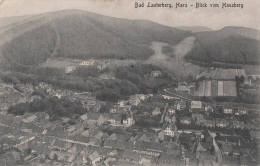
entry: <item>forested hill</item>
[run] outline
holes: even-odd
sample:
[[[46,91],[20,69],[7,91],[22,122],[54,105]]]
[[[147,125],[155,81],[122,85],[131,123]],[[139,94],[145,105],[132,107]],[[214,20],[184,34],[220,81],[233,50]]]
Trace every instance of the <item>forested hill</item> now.
[[[222,29],[217,31],[198,32],[194,34],[196,38],[193,49],[186,55],[186,59],[192,61],[196,63],[204,63],[209,65],[213,65],[213,63],[219,63],[242,64],[259,64],[260,60],[259,55],[260,42],[259,31],[254,29],[239,27],[226,27]]]
[[[167,43],[169,46],[174,47],[186,38],[191,36],[195,36],[195,41],[192,45],[192,49],[185,57],[187,61],[198,64],[214,65],[214,63],[243,64],[259,64],[260,60],[259,55],[260,42],[259,31],[250,28],[238,27],[224,27],[223,29],[215,31],[204,27],[181,27],[175,28],[162,25],[150,21],[142,20],[133,20],[114,18],[79,10],[65,10],[37,15],[0,19],[0,62],[24,65],[37,65],[44,62],[50,57],[67,57],[80,59],[99,58],[131,59],[140,60],[145,60],[154,54],[150,44],[154,41]]]
[[[154,54],[150,47],[151,41],[160,41],[172,44],[176,44],[186,37],[191,35],[191,33],[186,31],[161,25],[150,21],[140,20],[137,21],[133,20],[121,19],[104,16],[80,10],[65,10],[61,11],[34,16],[28,16],[24,19],[8,25],[5,29],[5,33],[0,34],[5,36],[6,42],[2,42],[1,51],[2,49],[2,56],[10,62],[13,62],[26,65],[38,64],[45,61],[50,56],[61,57],[84,58],[82,59],[93,58],[145,59]]]

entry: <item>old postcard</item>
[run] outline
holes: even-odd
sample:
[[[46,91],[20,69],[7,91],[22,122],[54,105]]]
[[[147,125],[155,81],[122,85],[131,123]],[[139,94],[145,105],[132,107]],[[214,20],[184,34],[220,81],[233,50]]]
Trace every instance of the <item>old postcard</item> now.
[[[260,21],[260,0],[0,0],[0,166],[256,166],[260,165],[259,151],[260,147]]]

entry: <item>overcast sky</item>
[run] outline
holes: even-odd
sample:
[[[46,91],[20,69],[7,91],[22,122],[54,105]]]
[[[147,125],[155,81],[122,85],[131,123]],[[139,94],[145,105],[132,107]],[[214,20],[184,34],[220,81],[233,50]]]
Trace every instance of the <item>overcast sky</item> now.
[[[116,17],[132,19],[147,19],[167,25],[174,26],[199,26],[197,25],[206,26],[215,29],[221,28],[224,26],[231,26],[229,25],[250,27],[260,29],[260,0],[199,0],[203,2],[222,2],[222,1],[239,3],[243,2],[245,5],[243,9],[238,8],[232,9],[214,9],[210,8],[204,9],[174,9],[144,8],[134,9],[134,0],[2,0],[0,8],[0,17],[18,16],[36,14],[65,9],[80,9],[90,11],[101,14]],[[171,2],[175,4],[177,2],[193,2],[196,0],[149,0],[152,2]],[[138,0],[143,1],[145,0]]]

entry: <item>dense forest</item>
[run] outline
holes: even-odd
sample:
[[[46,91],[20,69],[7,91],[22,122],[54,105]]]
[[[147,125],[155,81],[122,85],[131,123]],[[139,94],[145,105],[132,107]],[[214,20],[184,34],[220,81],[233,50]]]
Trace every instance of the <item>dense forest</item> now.
[[[123,66],[119,67],[115,69],[100,71],[93,67],[81,67],[79,68],[69,75],[64,73],[62,70],[54,68],[39,67],[26,69],[23,73],[19,72],[15,69],[11,72],[7,74],[2,74],[1,79],[6,82],[15,84],[20,83],[30,83],[36,85],[41,82],[45,82],[51,84],[56,87],[73,90],[80,91],[84,91],[93,92],[99,100],[115,102],[119,99],[125,99],[129,96],[138,93],[145,93],[143,94],[153,93],[163,88],[171,86],[176,86],[177,82],[165,71],[158,67],[152,65],[144,64],[137,64],[139,65]],[[100,79],[99,76],[107,73],[111,73],[116,77],[113,79]],[[150,74],[154,71],[158,71],[161,73],[159,77],[154,77]]]
[[[8,113],[18,115],[22,115],[26,113],[27,112],[44,112],[48,113],[49,116],[51,121],[57,120],[63,117],[73,117],[81,115],[85,113],[86,111],[79,102],[72,102],[69,100],[64,98],[60,99],[59,99],[55,97],[46,97],[40,100],[34,100],[33,102],[29,103],[21,103],[13,106],[9,108]]]

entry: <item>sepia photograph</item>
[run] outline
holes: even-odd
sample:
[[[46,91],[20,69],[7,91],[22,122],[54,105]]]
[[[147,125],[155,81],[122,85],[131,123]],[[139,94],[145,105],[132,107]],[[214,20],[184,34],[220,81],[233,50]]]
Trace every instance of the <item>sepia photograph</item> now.
[[[260,0],[97,0],[0,0],[0,166],[256,166],[260,165],[259,151],[260,147],[260,21]]]

